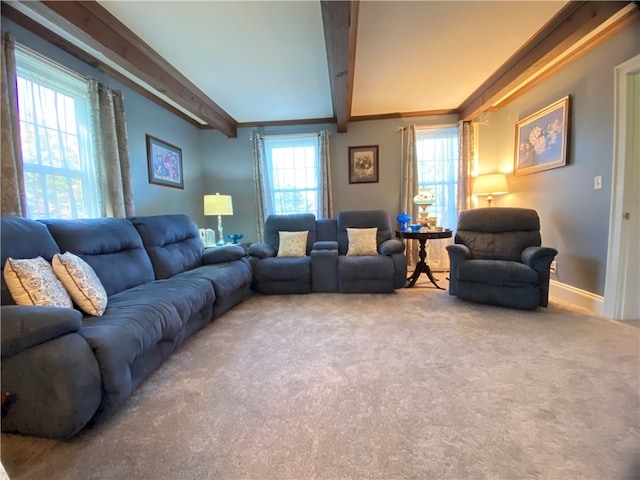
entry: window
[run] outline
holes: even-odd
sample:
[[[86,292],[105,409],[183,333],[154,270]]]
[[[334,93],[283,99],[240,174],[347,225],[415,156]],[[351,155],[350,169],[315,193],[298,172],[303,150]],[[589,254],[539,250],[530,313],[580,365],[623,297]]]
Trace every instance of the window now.
[[[436,216],[440,225],[449,228],[455,228],[458,214],[457,203],[459,147],[458,131],[456,126],[448,126],[433,128],[416,128],[416,149],[418,165],[418,180],[419,188],[430,188],[435,196],[434,204],[429,207],[429,216]]]
[[[285,136],[265,136],[264,141],[266,158],[272,199],[273,214],[314,213],[318,219],[321,215],[319,211],[319,180],[318,137],[316,133],[307,135]]]
[[[27,216],[31,218],[86,218],[98,216],[97,188],[95,171],[88,82],[84,78],[24,47],[16,46],[17,84],[19,116],[25,187],[27,200]]]

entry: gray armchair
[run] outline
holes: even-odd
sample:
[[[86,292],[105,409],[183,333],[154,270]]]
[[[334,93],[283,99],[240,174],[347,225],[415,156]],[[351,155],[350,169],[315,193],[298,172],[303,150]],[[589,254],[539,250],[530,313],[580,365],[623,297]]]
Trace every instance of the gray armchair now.
[[[551,263],[558,252],[555,249],[541,246],[540,226],[538,214],[535,210],[522,208],[506,208],[493,207],[474,209],[460,212],[454,244],[447,246],[450,259],[450,273],[449,294],[464,300],[521,309],[534,309],[539,306],[546,307],[548,303],[550,268]]]

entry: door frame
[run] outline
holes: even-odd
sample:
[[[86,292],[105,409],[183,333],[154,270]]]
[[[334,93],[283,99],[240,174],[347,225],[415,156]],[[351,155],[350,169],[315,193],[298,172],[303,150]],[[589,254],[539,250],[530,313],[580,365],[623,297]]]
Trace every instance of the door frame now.
[[[637,247],[638,236],[631,232],[627,222],[623,221],[624,207],[624,189],[638,188],[632,185],[632,179],[625,176],[626,162],[631,160],[628,150],[627,133],[627,128],[630,112],[627,86],[628,75],[640,70],[640,55],[636,55],[614,69],[614,131],[611,209],[603,312],[606,317],[619,320],[624,316],[626,302],[631,302],[630,298],[637,297],[638,292],[631,292],[632,285],[628,285],[629,272],[628,257],[630,248]]]

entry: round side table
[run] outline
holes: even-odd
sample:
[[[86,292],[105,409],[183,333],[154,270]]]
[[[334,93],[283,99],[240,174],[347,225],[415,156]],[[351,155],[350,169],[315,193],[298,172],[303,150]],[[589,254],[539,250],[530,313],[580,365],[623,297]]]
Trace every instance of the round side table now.
[[[425,273],[436,288],[443,290],[445,289],[438,285],[432,273],[427,260],[426,249],[426,240],[451,238],[453,234],[452,230],[440,231],[434,231],[412,232],[406,232],[396,231],[395,233],[397,238],[410,239],[417,239],[419,242],[419,260],[413,273],[407,280],[406,288],[413,287],[421,273]]]

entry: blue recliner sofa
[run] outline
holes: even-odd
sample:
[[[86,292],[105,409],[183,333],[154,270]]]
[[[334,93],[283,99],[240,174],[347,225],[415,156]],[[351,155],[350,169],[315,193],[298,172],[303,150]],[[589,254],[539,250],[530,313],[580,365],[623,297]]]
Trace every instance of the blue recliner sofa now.
[[[16,305],[3,279],[1,316],[2,390],[10,395],[3,408],[2,431],[49,437],[70,437],[90,423],[98,421],[121,406],[146,377],[155,369],[186,339],[250,295],[251,268],[244,249],[238,245],[205,250],[195,224],[186,215],[163,215],[147,217],[33,221],[28,219],[3,217],[1,223],[1,252],[3,269],[7,258],[28,259],[40,256],[49,262],[56,253],[72,252],[91,266],[109,297],[102,317],[86,315],[77,308]]]
[[[254,275],[252,287],[256,292],[266,294],[294,294],[318,292],[363,293],[390,293],[405,286],[407,273],[407,262],[402,241],[394,238],[388,214],[382,210],[342,211],[333,219],[315,219],[314,214],[270,215],[265,222],[265,242],[251,245],[249,253]],[[347,256],[349,246],[348,229],[376,229],[376,254]],[[279,257],[279,234],[283,232],[308,232],[305,255],[293,257]]]

